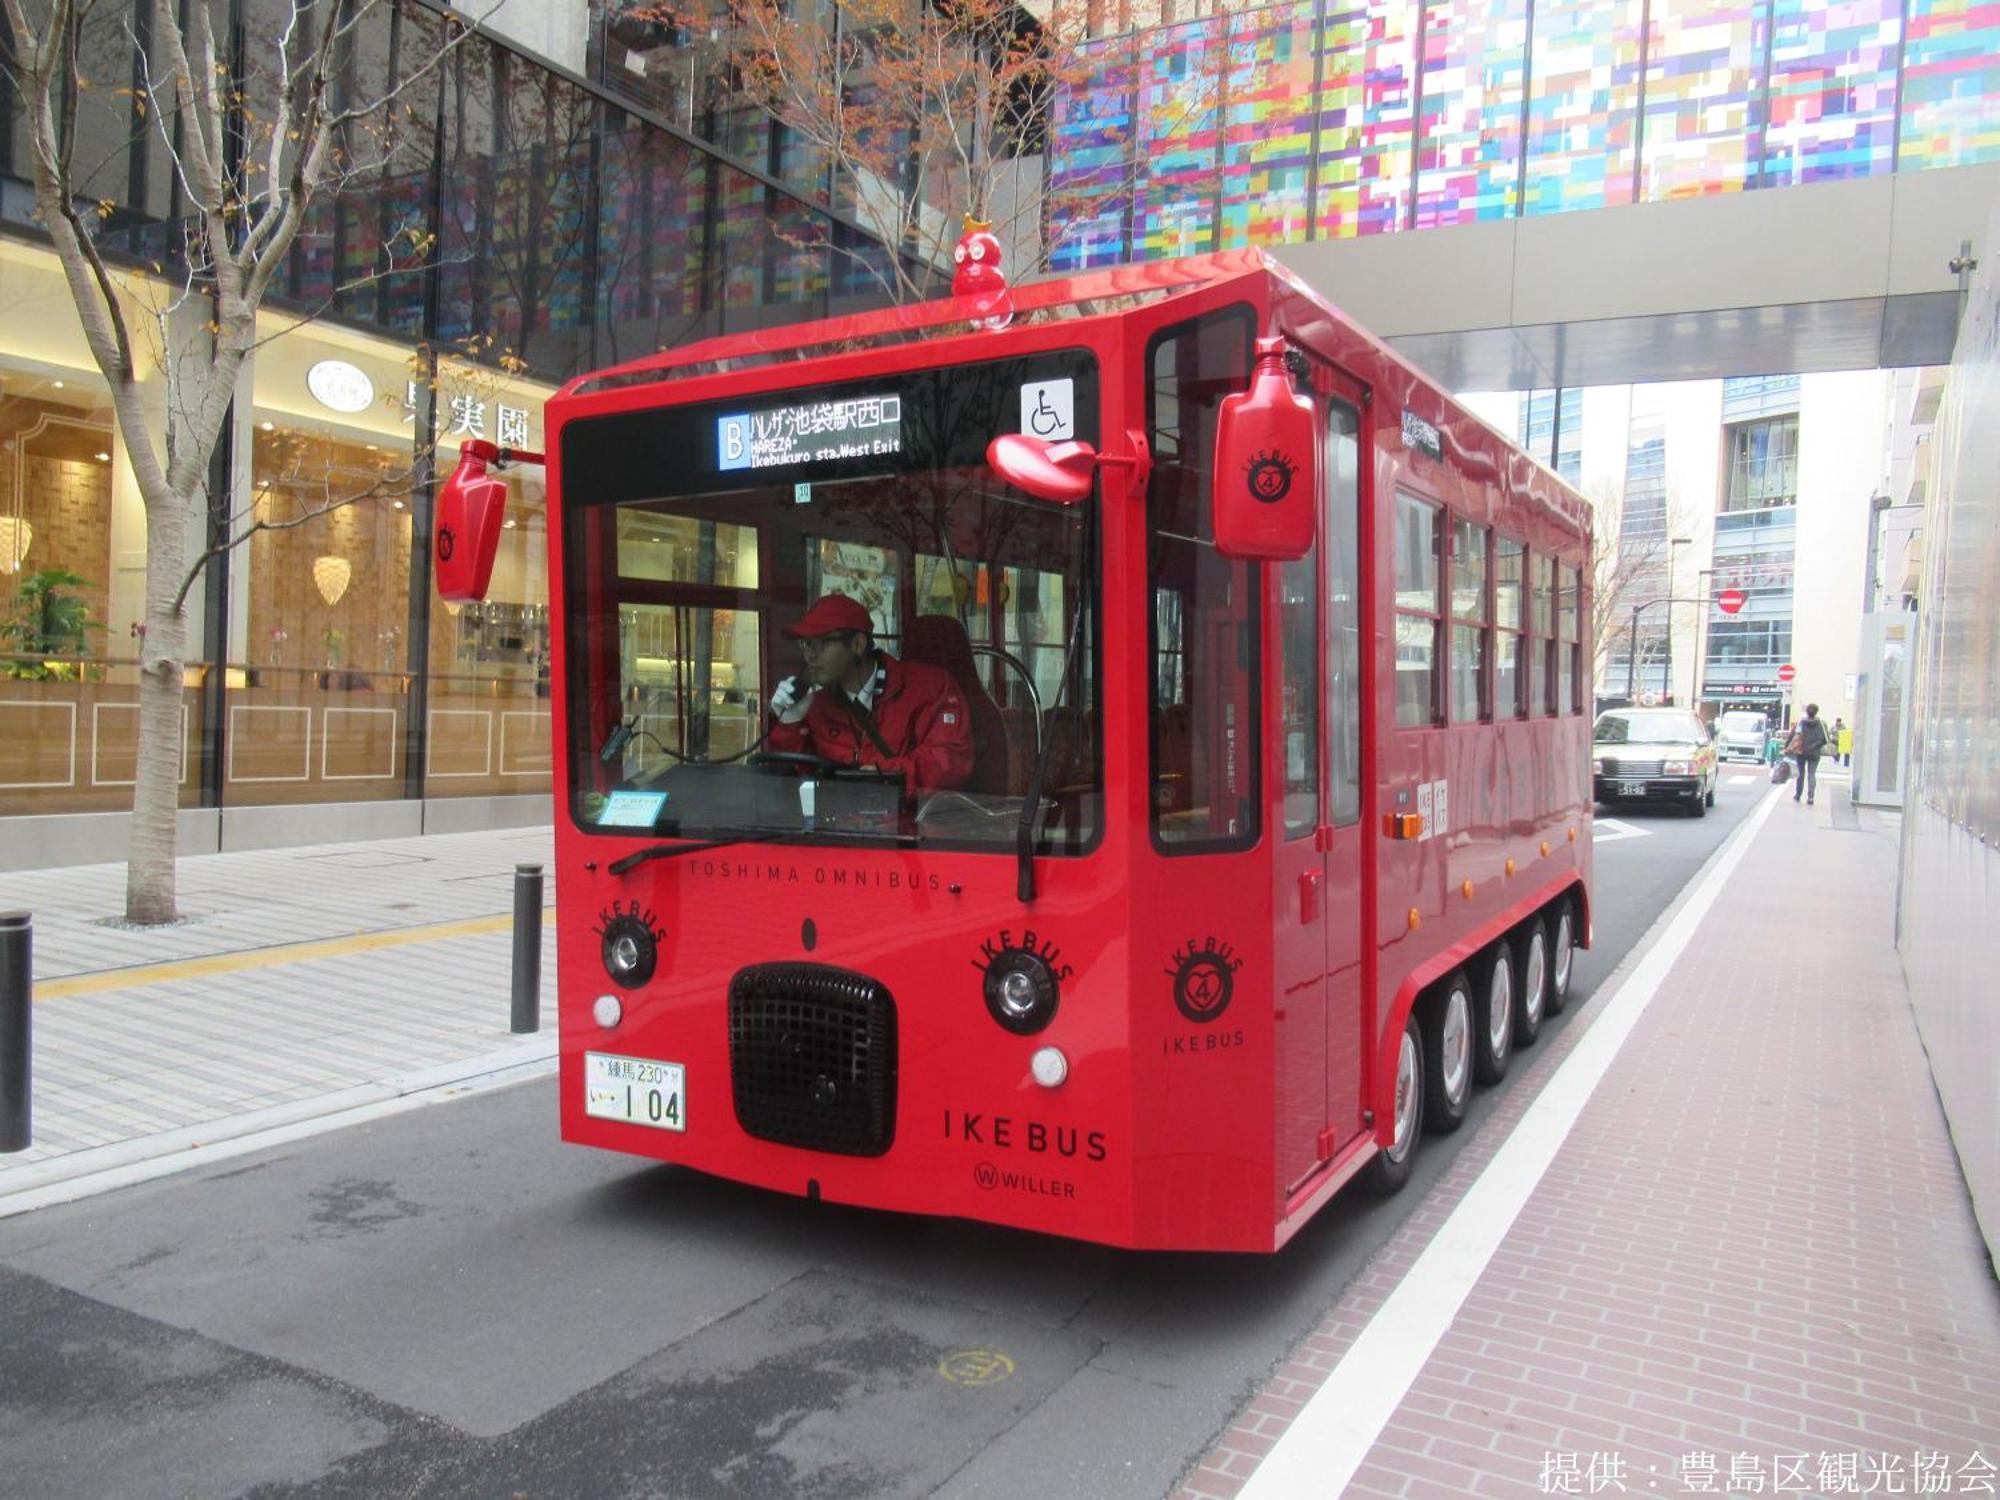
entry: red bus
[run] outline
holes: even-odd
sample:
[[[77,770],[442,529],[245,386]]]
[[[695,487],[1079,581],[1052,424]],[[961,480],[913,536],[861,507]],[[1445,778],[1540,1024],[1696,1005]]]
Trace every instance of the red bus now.
[[[1459,1124],[1475,1079],[1494,1080],[1567,994],[1573,949],[1588,942],[1591,815],[1586,665],[1590,528],[1586,502],[1272,261],[1244,251],[1015,288],[1008,327],[969,297],[708,341],[573,381],[548,403],[562,1137],[818,1200],[968,1218],[1129,1247],[1271,1252],[1357,1174],[1393,1190],[1424,1134]],[[436,522],[440,588],[476,596],[502,494],[478,447],[444,489]],[[930,760],[878,732],[897,713],[948,751]],[[850,675],[815,687],[809,670],[841,651]]]

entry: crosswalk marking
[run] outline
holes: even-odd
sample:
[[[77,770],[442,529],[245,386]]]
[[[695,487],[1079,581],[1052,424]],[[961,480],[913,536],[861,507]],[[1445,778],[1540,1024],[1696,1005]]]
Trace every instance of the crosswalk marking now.
[[[1593,842],[1611,842],[1625,839],[1650,836],[1652,830],[1639,827],[1615,818],[1597,817],[1593,825]]]

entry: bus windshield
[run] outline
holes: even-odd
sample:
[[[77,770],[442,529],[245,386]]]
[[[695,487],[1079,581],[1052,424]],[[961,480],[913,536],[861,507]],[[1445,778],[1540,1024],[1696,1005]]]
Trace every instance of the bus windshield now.
[[[1095,438],[1095,371],[1087,356],[1068,352],[727,402],[573,421],[562,434],[572,815],[586,830],[692,839],[906,844],[1015,851],[1024,818],[1041,853],[1080,852],[1092,843],[1101,813],[1096,624],[1096,501],[1064,508],[1014,491],[984,464],[985,443],[1041,410],[1059,411],[1076,436]],[[821,685],[830,706],[787,725],[773,711],[807,690],[820,641],[795,638],[816,602],[843,595],[844,620],[867,619],[868,692]],[[926,733],[950,739],[952,751],[912,773],[893,740]],[[914,723],[906,703],[928,695],[944,708]]]

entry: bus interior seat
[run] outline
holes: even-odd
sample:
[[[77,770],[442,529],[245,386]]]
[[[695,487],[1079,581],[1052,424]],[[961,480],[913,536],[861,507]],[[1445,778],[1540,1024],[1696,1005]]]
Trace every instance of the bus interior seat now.
[[[905,659],[938,667],[950,674],[969,704],[974,753],[973,771],[963,790],[977,794],[1002,795],[1008,792],[1009,773],[1008,732],[1001,712],[979,680],[968,636],[962,624],[953,616],[930,614],[912,618],[902,642]]]

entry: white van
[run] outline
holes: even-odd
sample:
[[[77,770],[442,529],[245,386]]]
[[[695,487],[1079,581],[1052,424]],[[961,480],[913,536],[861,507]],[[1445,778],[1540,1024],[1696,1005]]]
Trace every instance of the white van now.
[[[1765,713],[1747,710],[1731,710],[1721,714],[1718,723],[1717,749],[1719,757],[1724,760],[1741,757],[1756,761],[1763,760],[1767,738],[1767,721]]]

